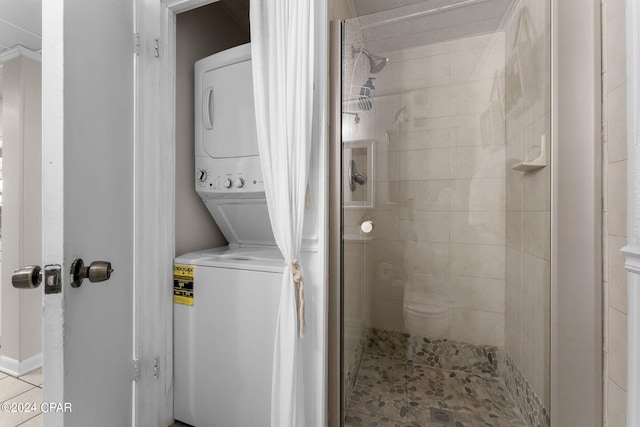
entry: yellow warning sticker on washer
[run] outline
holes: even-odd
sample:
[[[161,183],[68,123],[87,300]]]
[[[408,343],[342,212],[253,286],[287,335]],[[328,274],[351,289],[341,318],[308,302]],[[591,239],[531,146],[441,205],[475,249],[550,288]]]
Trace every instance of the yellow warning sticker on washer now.
[[[193,284],[194,276],[194,266],[174,264],[174,303],[189,305],[194,305],[194,288]]]

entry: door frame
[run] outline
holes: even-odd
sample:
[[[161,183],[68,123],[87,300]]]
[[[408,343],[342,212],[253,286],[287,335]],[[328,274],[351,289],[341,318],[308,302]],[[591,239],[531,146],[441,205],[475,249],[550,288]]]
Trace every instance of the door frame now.
[[[134,294],[134,357],[138,362],[138,379],[134,386],[134,425],[157,425],[164,427],[173,423],[173,318],[172,269],[175,252],[175,135],[176,127],[175,118],[176,14],[220,0],[134,0],[135,80],[135,120],[135,229],[136,239],[134,275],[135,279]]]
[[[134,387],[134,419],[137,425],[170,425],[173,421],[173,304],[172,287],[164,285],[172,282],[172,268],[175,251],[175,124],[176,15],[220,0],[134,0],[136,57],[135,84],[135,202],[136,263],[134,269],[135,284],[134,346],[139,365],[139,378]],[[304,267],[310,276],[305,292],[310,303],[306,318],[310,325],[304,346],[303,357],[309,365],[305,378],[305,399],[307,408],[313,405],[306,418],[318,426],[326,425],[327,388],[326,383],[327,346],[326,309],[328,280],[326,269],[327,250],[326,240],[328,221],[326,213],[328,194],[326,183],[328,179],[327,108],[327,56],[326,51],[328,35],[327,0],[316,0],[316,53],[313,139],[318,160],[310,172],[310,186],[313,192],[310,213],[319,240]]]
[[[601,86],[600,1],[584,2],[580,0],[551,0],[552,142],[551,209],[552,214],[551,253],[551,404],[550,413],[552,426],[578,425],[595,427],[602,425],[603,404],[602,375],[602,248],[601,109]]]

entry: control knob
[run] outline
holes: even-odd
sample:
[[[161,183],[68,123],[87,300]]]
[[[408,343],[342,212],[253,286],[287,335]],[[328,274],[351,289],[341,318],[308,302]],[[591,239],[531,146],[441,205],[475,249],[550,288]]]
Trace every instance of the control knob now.
[[[227,178],[224,183],[224,187],[228,189],[232,187],[233,185],[233,181],[229,178]]]
[[[207,171],[205,170],[199,170],[199,174],[198,178],[200,182],[205,182],[207,178]]]
[[[245,182],[244,178],[239,177],[235,182],[235,186],[238,188],[243,188],[245,184]]]

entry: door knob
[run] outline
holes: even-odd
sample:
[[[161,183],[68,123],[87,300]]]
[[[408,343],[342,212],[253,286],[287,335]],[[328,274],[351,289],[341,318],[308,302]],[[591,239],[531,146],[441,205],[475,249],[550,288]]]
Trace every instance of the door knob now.
[[[14,288],[21,289],[33,289],[38,288],[42,281],[41,271],[41,267],[37,265],[32,265],[30,266],[26,266],[15,270],[12,274],[12,283]]]
[[[41,284],[44,277],[45,285],[45,294],[57,293],[61,292],[60,265],[54,264],[49,265],[45,265],[44,270],[39,266],[37,265],[26,266],[15,270],[12,274],[12,284],[14,288],[21,289],[35,289]]]
[[[84,279],[88,279],[92,283],[104,281],[108,280],[113,270],[110,262],[104,261],[93,261],[87,268],[84,264],[84,262],[80,257],[72,262],[71,271],[71,286],[75,288],[80,287]]]

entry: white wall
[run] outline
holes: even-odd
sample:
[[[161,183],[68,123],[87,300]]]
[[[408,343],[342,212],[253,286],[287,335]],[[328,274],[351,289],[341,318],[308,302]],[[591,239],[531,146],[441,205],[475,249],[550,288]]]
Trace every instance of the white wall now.
[[[38,366],[27,366],[23,362],[41,363],[42,339],[41,325],[42,307],[42,290],[17,290],[12,287],[11,280],[12,271],[25,265],[41,265],[41,170],[40,166],[41,150],[41,63],[28,57],[20,55],[4,62],[3,131],[3,189],[2,242],[3,246],[1,298],[2,310],[2,346],[0,350],[0,369],[15,375]]]
[[[177,15],[176,23],[176,161],[175,250],[177,255],[196,250],[222,246],[228,244],[205,206],[195,191],[194,116],[194,62],[200,59],[229,48],[249,42],[249,35],[237,25],[217,2]]]

